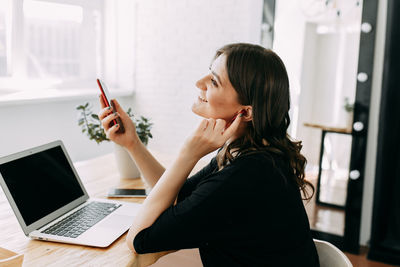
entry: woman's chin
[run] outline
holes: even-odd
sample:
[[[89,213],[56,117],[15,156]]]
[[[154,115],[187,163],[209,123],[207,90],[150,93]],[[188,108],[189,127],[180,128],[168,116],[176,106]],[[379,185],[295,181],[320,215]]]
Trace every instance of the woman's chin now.
[[[191,108],[192,112],[197,115],[201,117],[207,118],[207,116],[205,116],[204,112],[201,111],[196,103],[194,103]]]
[[[196,112],[194,111],[192,112],[200,117],[205,118],[203,119],[208,119],[212,118],[212,117],[206,114],[200,112]]]
[[[197,115],[201,117],[206,118],[206,119],[209,118],[209,117],[205,115],[205,114],[194,109],[192,109],[192,112]]]

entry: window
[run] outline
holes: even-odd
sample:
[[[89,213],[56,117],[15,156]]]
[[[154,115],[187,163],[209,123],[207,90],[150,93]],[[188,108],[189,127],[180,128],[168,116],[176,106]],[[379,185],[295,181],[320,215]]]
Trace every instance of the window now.
[[[133,51],[125,51],[118,48],[128,41],[133,44],[133,34],[125,34],[124,28],[131,32],[133,21],[120,21],[118,12],[127,12],[127,8],[133,7],[129,0],[118,1],[104,0],[1,0],[0,5],[0,92],[17,90],[46,89],[63,89],[95,88],[95,78],[100,77],[105,78],[110,87],[122,86],[115,80],[122,74],[114,72],[122,69],[132,77],[133,73],[132,65],[129,69],[119,67],[118,59],[122,57],[121,61],[134,60],[130,57],[134,54],[132,45],[128,48]],[[123,41],[117,38],[108,38],[108,36],[116,37],[116,32],[122,32],[121,36],[125,36]],[[130,17],[134,14],[128,9]]]
[[[33,78],[57,78],[66,80],[83,78],[82,67],[83,63],[80,47],[84,42],[90,42],[88,45],[93,51],[96,47],[98,32],[88,32],[93,38],[84,39],[83,14],[83,10],[82,6],[28,0],[24,2],[23,8],[23,12],[25,23],[24,34],[26,45],[26,66],[27,76]],[[93,19],[96,19],[95,15],[97,11],[93,11]],[[96,60],[96,55],[92,54],[91,57]],[[90,66],[93,71],[93,66]]]
[[[11,18],[10,14],[11,8],[11,0],[3,0],[0,6],[0,77],[3,77],[9,75],[10,65],[10,34]]]

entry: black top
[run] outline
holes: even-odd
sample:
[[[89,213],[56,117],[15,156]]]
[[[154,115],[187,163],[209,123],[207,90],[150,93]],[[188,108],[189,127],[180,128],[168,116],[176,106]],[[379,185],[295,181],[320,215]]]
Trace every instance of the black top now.
[[[305,266],[310,267],[319,266],[317,253],[311,235],[307,216],[301,199],[300,190],[292,178],[287,178],[289,169],[283,160],[275,159],[273,163],[268,156],[259,153],[239,157],[219,172],[215,158],[205,167],[185,182],[178,196],[178,203],[165,210],[151,226],[139,232],[134,239],[134,246],[137,253],[146,253],[191,248],[199,248],[203,266]]]

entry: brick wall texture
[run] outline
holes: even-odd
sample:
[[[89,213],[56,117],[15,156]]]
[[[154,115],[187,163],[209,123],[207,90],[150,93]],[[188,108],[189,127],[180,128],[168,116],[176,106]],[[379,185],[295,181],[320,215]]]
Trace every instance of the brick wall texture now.
[[[208,68],[216,49],[228,43],[237,42],[244,42],[259,43],[262,8],[262,1],[256,0],[137,0],[136,4],[135,57],[135,84],[134,111],[150,118],[154,124],[153,131],[154,138],[149,143],[149,149],[155,149],[164,154],[175,155],[185,139],[195,128],[201,119],[191,112],[191,104],[195,101],[199,91],[195,86],[195,82],[208,72]]]

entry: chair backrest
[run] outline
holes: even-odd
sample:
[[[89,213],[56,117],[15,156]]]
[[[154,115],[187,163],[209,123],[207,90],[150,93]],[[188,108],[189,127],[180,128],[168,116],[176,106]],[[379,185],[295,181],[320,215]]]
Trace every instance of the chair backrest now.
[[[345,254],[336,247],[330,243],[325,241],[314,239],[314,241],[318,254],[320,263],[320,267],[353,267],[353,266],[350,261]]]

